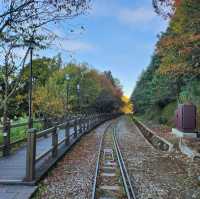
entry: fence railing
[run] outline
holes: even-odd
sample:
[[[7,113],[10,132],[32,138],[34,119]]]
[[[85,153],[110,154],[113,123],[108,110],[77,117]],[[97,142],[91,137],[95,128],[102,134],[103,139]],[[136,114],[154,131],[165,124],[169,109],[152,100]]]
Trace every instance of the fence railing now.
[[[90,131],[97,126],[106,121],[118,116],[120,114],[114,113],[116,114],[104,114],[86,115],[80,116],[73,119],[60,124],[56,123],[50,128],[43,130],[39,132],[35,129],[29,129],[27,135],[27,142],[26,165],[26,176],[25,181],[30,182],[34,181],[36,177],[36,169],[37,163],[38,163],[43,159],[47,157],[47,156],[52,158],[53,159],[57,159],[59,155],[59,151],[60,147],[63,147],[68,148],[74,144],[83,134],[88,132]],[[51,147],[48,148],[38,154],[37,153],[37,140],[41,138],[42,137],[47,137],[51,139]],[[62,139],[58,139],[60,134],[63,134]]]
[[[15,124],[11,124],[11,123],[9,120],[4,127],[2,126],[0,126],[0,131],[2,132],[3,136],[3,143],[4,144],[0,145],[0,151],[4,152],[3,153],[3,156],[5,156],[9,155],[12,148],[18,144],[19,144],[27,140],[26,136],[24,135],[24,137],[17,138],[13,140],[11,138],[11,131],[18,128],[24,127],[24,134],[27,130],[25,129],[28,129],[28,122],[19,123]],[[33,123],[34,124],[36,124],[41,123],[45,128],[44,122],[43,124],[44,120],[42,119],[38,120],[34,120]],[[22,135],[22,132],[21,133]]]
[[[28,122],[17,123],[15,124],[11,124],[10,120],[8,123],[10,128],[15,128],[23,126],[28,126]],[[33,123],[39,123],[45,120],[41,119],[37,119],[39,120],[34,120]],[[3,131],[3,126],[0,126],[0,130]]]
[[[2,132],[3,137],[3,141],[1,145],[0,143],[0,153],[2,150],[2,155],[5,156],[6,156],[10,155],[10,151],[17,145],[26,141],[27,141],[27,138],[28,122],[23,122],[15,124],[11,124],[10,119],[3,128],[3,126],[0,126],[0,135]],[[68,120],[72,120],[79,116],[76,114],[69,114],[67,117],[67,119],[65,118],[58,118],[38,119],[33,121],[33,126],[38,125],[36,124],[41,124],[41,129],[46,129],[52,126],[52,121],[58,120],[61,121]],[[20,136],[17,136],[18,133],[15,132],[17,128],[22,128],[20,131]],[[79,115],[80,117],[80,114]]]
[[[24,142],[27,141],[27,138],[28,122],[24,122],[15,124],[11,124],[11,123],[9,120],[4,127],[2,126],[0,126],[0,133],[2,133],[3,137],[3,142],[4,143],[0,144],[0,153],[2,150],[2,155],[5,156],[11,155],[10,154],[10,150],[11,152],[12,148],[19,144]],[[55,119],[53,118],[49,118],[47,119],[38,119],[33,121],[33,125],[40,124],[41,124],[41,129],[46,129],[53,125],[50,123]],[[17,137],[15,132],[12,133],[12,129],[14,132],[14,129],[21,128],[21,127],[25,129],[21,130],[20,135],[22,134],[22,130],[24,132],[24,136]],[[68,116],[68,120],[72,120],[74,118],[78,116],[71,114]],[[12,139],[12,135],[10,134],[15,134],[15,139]],[[64,120],[60,118],[59,120]]]

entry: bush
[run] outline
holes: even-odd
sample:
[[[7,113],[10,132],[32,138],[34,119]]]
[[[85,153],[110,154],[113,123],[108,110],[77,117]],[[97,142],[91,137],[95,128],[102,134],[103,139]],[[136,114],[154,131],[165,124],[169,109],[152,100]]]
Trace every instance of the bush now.
[[[162,116],[159,118],[159,124],[166,124],[168,120],[166,120],[168,119]]]

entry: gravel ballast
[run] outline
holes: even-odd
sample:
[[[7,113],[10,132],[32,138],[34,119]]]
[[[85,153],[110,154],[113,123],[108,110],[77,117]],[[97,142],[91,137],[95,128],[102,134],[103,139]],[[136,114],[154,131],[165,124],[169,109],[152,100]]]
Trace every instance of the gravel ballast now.
[[[120,147],[122,151],[128,171],[135,189],[138,199],[200,199],[200,187],[198,179],[198,176],[200,176],[200,160],[193,161],[189,158],[188,158],[180,152],[176,150],[172,152],[164,152],[157,150],[151,146],[150,142],[147,142],[141,133],[134,124],[133,122],[126,117],[121,117],[118,122],[117,127],[117,133]]]
[[[93,179],[95,171],[96,163],[100,141],[104,131],[109,124],[109,121],[96,129],[92,132],[82,137],[80,141],[66,154],[60,162],[58,162],[56,166],[50,171],[45,179],[39,184],[39,188],[33,198],[36,199],[53,199],[57,198],[62,199],[87,199],[91,198],[92,191],[92,187]]]

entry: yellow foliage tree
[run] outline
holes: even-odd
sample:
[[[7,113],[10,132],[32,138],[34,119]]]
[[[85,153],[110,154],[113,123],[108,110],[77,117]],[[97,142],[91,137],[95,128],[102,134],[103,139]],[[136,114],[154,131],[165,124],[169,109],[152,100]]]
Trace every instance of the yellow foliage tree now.
[[[133,113],[133,105],[130,100],[129,97],[125,96],[122,96],[121,99],[123,103],[123,105],[121,109],[122,112],[126,114],[131,113]]]

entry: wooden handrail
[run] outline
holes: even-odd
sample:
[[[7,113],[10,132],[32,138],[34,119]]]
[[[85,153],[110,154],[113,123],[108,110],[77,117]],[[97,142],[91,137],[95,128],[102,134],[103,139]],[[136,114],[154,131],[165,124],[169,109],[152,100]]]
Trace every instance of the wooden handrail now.
[[[52,146],[51,148],[47,150],[41,154],[36,157],[35,161],[36,163],[40,161],[42,159],[48,154],[51,152],[52,152],[53,148]]]
[[[15,128],[25,126],[27,125],[28,127],[28,122],[23,122],[21,123],[12,124],[11,123],[10,128]],[[41,119],[37,120],[34,120],[33,123],[39,123],[44,121],[44,119],[39,120]],[[3,130],[3,126],[0,126],[0,130]]]
[[[37,138],[41,138],[41,137],[49,135],[52,131],[53,127],[37,132]],[[10,148],[11,148],[18,144],[25,142],[27,140],[26,136],[25,138],[19,139],[14,141],[10,143]],[[72,119],[68,121],[57,126],[62,129],[63,128],[64,128],[67,122],[69,125],[69,127],[73,127],[74,121],[74,119]],[[28,123],[26,122],[22,122],[24,123],[20,123],[12,125],[11,126],[10,128],[15,128],[25,126],[27,125],[28,127]],[[43,120],[45,119],[41,119],[39,120],[35,120],[34,123],[37,123],[45,121]],[[0,150],[1,152],[4,148],[4,145],[0,145]],[[4,128],[2,127],[0,127],[0,130]]]
[[[26,176],[25,181],[35,181],[35,174],[36,164],[41,160],[46,157],[51,153],[53,159],[57,159],[59,155],[59,151],[60,147],[69,147],[77,141],[84,133],[88,132],[105,121],[113,118],[117,114],[95,114],[91,115],[79,115],[59,124],[56,123],[51,127],[41,131],[37,131],[36,129],[28,129],[27,138],[18,140],[10,143],[9,148],[27,139],[27,144]],[[48,136],[49,134],[48,138],[52,139],[52,143],[51,147],[43,151],[36,157],[37,139]],[[24,122],[24,123],[15,124],[9,126],[10,129],[27,125],[29,124]],[[59,138],[60,128],[64,130],[64,136],[61,141],[57,138]],[[0,146],[0,151],[5,150],[6,146]],[[44,121],[42,120],[36,120],[35,123]],[[73,134],[71,131],[73,128]]]
[[[42,131],[38,132],[37,133],[36,137],[39,138],[40,138],[49,134],[53,132],[51,131],[53,131],[55,127],[51,127],[51,128],[46,129]]]

